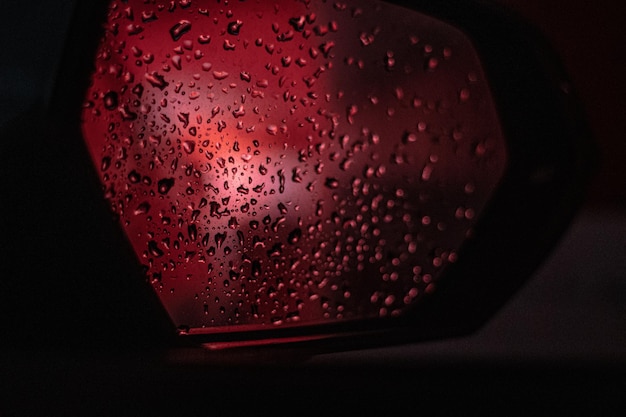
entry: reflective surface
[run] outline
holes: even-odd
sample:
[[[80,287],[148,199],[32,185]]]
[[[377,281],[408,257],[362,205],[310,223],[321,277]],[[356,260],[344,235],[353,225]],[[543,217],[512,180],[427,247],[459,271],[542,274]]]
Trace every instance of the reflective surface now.
[[[175,324],[184,332],[208,332],[400,315],[433,290],[445,266],[453,261],[505,170],[506,150],[494,106],[477,55],[469,40],[455,28],[419,13],[380,2],[365,1],[344,3],[306,2],[175,2],[159,5],[131,1],[111,3],[90,89],[86,94],[82,130],[112,209],[116,213],[148,277]]]
[[[510,303],[473,336],[366,351],[326,355],[308,362],[310,366],[233,364],[188,362],[174,366],[146,349],[130,354],[144,303],[122,284],[139,280],[119,273],[111,261],[121,256],[101,241],[109,222],[99,228],[97,205],[85,203],[90,187],[84,186],[83,164],[62,146],[66,135],[29,134],[39,118],[27,117],[14,131],[3,131],[1,158],[5,239],[3,247],[2,269],[2,323],[7,332],[0,361],[6,415],[49,415],[53,409],[64,415],[139,414],[153,408],[161,416],[166,409],[179,416],[183,409],[242,414],[246,410],[275,412],[285,399],[298,398],[298,414],[324,415],[330,410],[345,410],[348,416],[361,410],[382,415],[423,413],[427,409],[466,415],[469,408],[491,409],[500,414],[546,415],[546,411],[580,410],[579,414],[623,415],[625,376],[624,255],[626,231],[623,206],[615,213],[597,209],[598,197],[562,241],[557,252]],[[519,8],[536,8],[538,19],[562,39],[561,50],[584,98],[590,103],[593,127],[617,171],[606,164],[594,190],[609,188],[618,196],[626,187],[611,187],[623,179],[623,118],[613,116],[621,112],[624,95],[623,62],[615,59],[615,46],[623,44],[620,4],[524,0]],[[50,35],[64,26],[66,20],[53,18],[57,2],[29,2],[27,15],[22,2],[3,2],[3,64],[20,75],[35,67],[37,75],[48,74],[53,64],[35,65],[64,39]],[[14,109],[21,103],[5,93],[10,86],[28,93],[20,76],[0,85],[3,100]],[[245,402],[239,388],[245,380]],[[85,345],[98,348],[85,353]],[[96,191],[93,200],[102,202]]]

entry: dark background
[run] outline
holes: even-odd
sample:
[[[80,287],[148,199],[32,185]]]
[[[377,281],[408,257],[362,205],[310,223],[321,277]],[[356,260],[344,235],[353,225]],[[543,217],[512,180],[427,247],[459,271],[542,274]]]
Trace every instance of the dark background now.
[[[600,152],[600,165],[589,189],[586,202],[553,254],[508,304],[476,334],[458,339],[315,356],[295,365],[235,363],[219,364],[205,353],[184,350],[166,358],[152,354],[96,352],[91,349],[65,350],[57,346],[37,346],[37,332],[24,344],[6,342],[14,336],[25,337],[21,321],[6,310],[1,337],[5,341],[0,362],[0,399],[0,416],[55,409],[120,414],[114,404],[123,403],[128,415],[159,403],[158,398],[167,397],[170,408],[190,403],[216,410],[228,410],[237,405],[237,389],[248,393],[250,402],[286,408],[288,393],[308,402],[298,410],[318,409],[326,401],[363,411],[420,410],[421,404],[459,411],[470,406],[516,410],[544,410],[547,404],[557,411],[573,405],[582,413],[619,415],[625,408],[621,397],[626,387],[626,96],[626,4],[607,0],[591,2],[558,0],[498,0],[532,22],[545,35],[561,59],[584,106],[591,132]],[[49,97],[74,1],[2,1],[0,17],[0,129]],[[8,211],[20,210],[19,202],[3,202],[3,229],[10,220]],[[1,141],[22,140],[20,135],[0,138]],[[12,287],[0,286],[5,298]],[[28,157],[28,143],[21,148]],[[41,311],[42,324],[47,312]]]

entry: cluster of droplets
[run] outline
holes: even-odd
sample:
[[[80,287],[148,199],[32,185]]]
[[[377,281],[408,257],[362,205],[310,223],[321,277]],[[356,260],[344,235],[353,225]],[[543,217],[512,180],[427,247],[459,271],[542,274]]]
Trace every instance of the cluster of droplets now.
[[[472,47],[461,33],[418,13],[372,1],[351,3],[301,2],[261,3],[180,1],[160,2],[112,2],[85,106],[83,130],[89,148],[98,165],[107,198],[120,219],[147,274],[174,322],[184,328],[301,323],[400,315],[424,295],[433,291],[444,267],[457,259],[457,252],[501,175],[505,158],[502,140],[489,94]],[[403,27],[423,33],[424,39],[404,31]]]

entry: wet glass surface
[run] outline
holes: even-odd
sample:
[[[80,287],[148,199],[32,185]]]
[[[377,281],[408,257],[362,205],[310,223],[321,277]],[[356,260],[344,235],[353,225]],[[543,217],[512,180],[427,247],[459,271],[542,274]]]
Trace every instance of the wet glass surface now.
[[[445,266],[453,262],[503,174],[506,158],[504,140],[480,61],[470,41],[457,29],[414,11],[374,1],[335,3],[315,2],[168,2],[159,4],[131,1],[111,3],[83,112],[83,134],[102,181],[103,189],[155,291],[176,325],[185,332],[225,331],[401,315],[434,290]]]

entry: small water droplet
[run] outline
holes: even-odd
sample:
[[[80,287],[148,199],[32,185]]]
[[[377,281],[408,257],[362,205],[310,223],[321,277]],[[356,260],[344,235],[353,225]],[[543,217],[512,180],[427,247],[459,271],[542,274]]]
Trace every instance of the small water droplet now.
[[[325,186],[330,189],[337,189],[339,186],[339,181],[335,178],[330,177],[325,179]]]
[[[196,241],[197,237],[198,234],[196,225],[194,224],[192,224],[188,226],[188,234],[191,241]]]
[[[231,51],[235,50],[236,46],[233,42],[227,39],[225,39],[223,43],[223,49],[227,51]]]
[[[107,171],[111,164],[111,158],[107,156],[106,156],[102,158],[101,165],[101,170],[104,171],[102,172]]]
[[[141,19],[143,23],[145,23],[153,21],[157,19],[155,12],[150,10],[151,11],[142,11],[141,15]]]
[[[465,102],[469,100],[470,96],[470,90],[467,88],[462,88],[459,93],[459,98],[460,102]]]
[[[223,80],[229,76],[229,73],[225,71],[213,71],[213,77],[217,80]]]
[[[173,26],[171,27],[169,31],[171,36],[174,41],[178,41],[181,37],[191,29],[191,24],[192,23],[187,20],[181,20]]]
[[[109,110],[113,110],[117,108],[118,104],[118,97],[117,93],[113,91],[108,91],[103,97],[103,101],[105,109]]]
[[[154,71],[150,73],[145,73],[145,77],[148,82],[153,86],[158,88],[162,90],[169,85],[169,83],[165,81],[165,77],[159,74],[155,71]]]
[[[296,31],[301,32],[303,31],[305,26],[306,20],[305,16],[300,15],[302,16],[294,17],[293,17],[289,19],[289,23]]]
[[[168,193],[173,186],[175,182],[174,178],[164,178],[160,180],[159,180],[157,184],[159,193],[164,195]]]
[[[188,140],[183,142],[183,148],[186,153],[189,154],[193,153],[193,152],[195,148],[195,142],[193,141]]]
[[[246,113],[244,108],[243,105],[240,105],[240,106],[232,111],[232,113],[235,118],[239,118],[244,116]]]
[[[439,61],[438,59],[434,57],[431,57],[427,59],[425,63],[425,69],[428,71],[434,71],[439,65]]]
[[[225,232],[223,233],[218,233],[216,234],[214,239],[218,249],[219,248],[220,248],[226,239],[227,235],[227,233]]]
[[[384,64],[387,71],[392,71],[394,68],[396,64],[396,60],[392,51],[388,51],[385,56],[384,59]]]
[[[140,33],[144,30],[142,26],[131,23],[132,24],[130,24],[126,26],[126,30],[129,35],[136,35]]]
[[[228,23],[227,30],[228,33],[232,35],[239,35],[240,30],[243,24],[243,22],[239,20]]]
[[[129,105],[125,104],[119,108],[118,109],[121,115],[122,119],[122,120],[131,121],[137,119],[137,113],[130,110]]]
[[[364,32],[362,32],[359,37],[360,41],[363,46],[367,46],[374,42],[375,38],[373,34],[368,34]]]
[[[130,183],[135,184],[139,183],[141,180],[141,175],[134,170],[132,170],[128,175],[127,177]]]
[[[297,243],[301,238],[302,236],[302,232],[300,228],[296,228],[289,233],[287,240],[289,244],[293,245]]]
[[[278,128],[276,125],[272,124],[269,124],[266,129],[267,133],[274,136],[275,135],[278,133]]]
[[[136,215],[146,214],[149,211],[151,206],[150,205],[148,202],[144,201],[145,202],[140,203],[134,211],[133,214]]]
[[[262,266],[261,262],[257,259],[256,259],[252,261],[251,268],[252,278],[253,276],[255,280],[257,278],[260,276],[262,272]]]
[[[157,242],[151,239],[148,243],[148,250],[151,255],[156,257],[160,257],[164,255],[164,252],[157,246]]]

